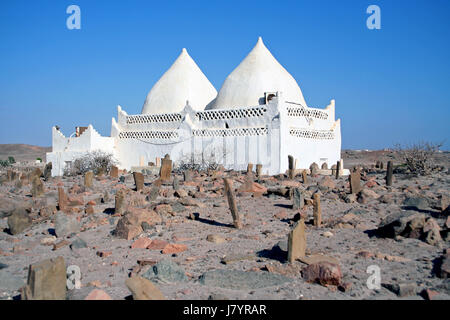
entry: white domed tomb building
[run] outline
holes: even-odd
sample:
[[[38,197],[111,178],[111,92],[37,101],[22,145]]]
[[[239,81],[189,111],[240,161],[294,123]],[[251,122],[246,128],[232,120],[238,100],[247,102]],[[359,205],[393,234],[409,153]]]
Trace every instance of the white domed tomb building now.
[[[285,173],[288,168],[288,154],[296,159],[296,169],[307,169],[314,162],[321,166],[326,162],[329,167],[340,160],[341,142],[340,120],[335,120],[335,101],[331,100],[325,109],[308,108],[298,83],[274,57],[259,38],[256,45],[246,57],[226,79],[218,93],[184,48],[173,64],[156,83],[147,96],[140,115],[128,115],[119,105],[117,121],[113,117],[110,137],[102,137],[91,125],[67,138],[54,126],[52,130],[52,152],[47,154],[47,162],[52,162],[52,176],[63,175],[65,166],[70,166],[73,160],[90,151],[99,150],[110,153],[118,160],[120,169],[137,170],[168,153],[175,164],[182,162],[201,163],[205,161],[221,164],[227,169],[245,170],[248,163],[262,164],[264,174],[274,174]]]

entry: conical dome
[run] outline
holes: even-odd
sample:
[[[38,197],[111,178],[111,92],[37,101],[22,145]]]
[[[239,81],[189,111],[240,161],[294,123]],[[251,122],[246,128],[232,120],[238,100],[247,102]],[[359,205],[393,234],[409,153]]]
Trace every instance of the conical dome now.
[[[142,114],[151,114],[174,113],[182,111],[188,101],[194,110],[203,110],[207,104],[215,98],[217,94],[216,90],[203,73],[184,48],[182,52],[173,64],[156,83],[148,94],[142,109]]]
[[[257,44],[247,56],[231,74],[226,79],[214,103],[212,103],[211,109],[225,109],[259,105],[264,103],[264,92],[271,92],[282,91],[285,101],[298,103],[307,106],[302,93],[296,81],[273,56],[263,43],[261,37],[259,37]]]

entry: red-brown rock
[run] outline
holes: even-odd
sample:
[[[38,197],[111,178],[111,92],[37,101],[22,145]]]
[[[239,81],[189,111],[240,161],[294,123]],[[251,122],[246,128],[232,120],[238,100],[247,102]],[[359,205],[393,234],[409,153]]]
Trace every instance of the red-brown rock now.
[[[133,243],[131,246],[132,249],[136,249],[137,248],[142,249],[146,249],[152,242],[152,240],[148,238],[144,237],[142,238],[140,238],[133,242]]]
[[[168,254],[179,253],[184,251],[187,250],[188,247],[186,245],[182,244],[167,244],[162,251],[163,254]]]
[[[99,289],[95,289],[91,291],[88,296],[86,296],[85,300],[112,300],[112,298],[104,291]]]
[[[339,265],[328,262],[319,262],[317,263],[311,264],[306,267],[302,270],[302,274],[305,281],[312,283],[318,283],[322,285],[340,285],[342,277],[342,273]]]

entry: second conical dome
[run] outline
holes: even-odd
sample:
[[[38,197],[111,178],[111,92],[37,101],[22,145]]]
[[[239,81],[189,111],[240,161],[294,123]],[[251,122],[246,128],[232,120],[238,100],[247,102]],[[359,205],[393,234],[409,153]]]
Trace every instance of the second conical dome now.
[[[215,100],[211,105],[210,109],[226,109],[243,107],[248,106],[256,106],[264,103],[265,92],[271,92],[282,91],[285,101],[306,105],[303,95],[296,81],[286,70],[273,56],[264,44],[261,38],[259,38],[257,44],[247,56],[231,74],[226,79]]]
[[[215,98],[217,94],[216,90],[184,48],[182,52],[173,64],[156,83],[148,94],[142,109],[142,114],[152,114],[175,113],[182,111],[188,100],[194,110],[203,110],[207,104]]]

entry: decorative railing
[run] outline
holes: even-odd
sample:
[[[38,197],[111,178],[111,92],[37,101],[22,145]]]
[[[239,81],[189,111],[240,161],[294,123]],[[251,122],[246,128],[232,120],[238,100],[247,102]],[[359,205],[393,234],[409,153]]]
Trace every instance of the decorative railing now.
[[[315,118],[324,120],[328,119],[328,113],[317,109],[308,108],[303,106],[303,105],[290,102],[286,102],[291,106],[287,107],[287,112],[288,116],[293,117],[298,117]]]
[[[267,108],[263,106],[254,107],[235,109],[227,109],[209,110],[205,111],[197,112],[195,116],[197,120],[201,121],[216,120],[224,120],[244,118],[248,118],[261,117],[267,112]]]
[[[218,137],[241,136],[254,136],[267,135],[268,131],[267,127],[258,127],[256,128],[242,128],[220,129],[205,129],[193,130],[193,136],[200,137],[215,137],[220,136]]]
[[[326,130],[313,130],[294,128],[290,128],[289,133],[292,136],[300,138],[312,139],[323,140],[330,140],[334,139],[334,131]]]
[[[124,131],[119,133],[119,138],[122,139],[175,139],[179,136],[177,131]]]
[[[129,124],[135,124],[156,123],[181,122],[182,118],[181,114],[177,113],[172,113],[168,114],[154,114],[130,115],[126,117],[126,123]]]

